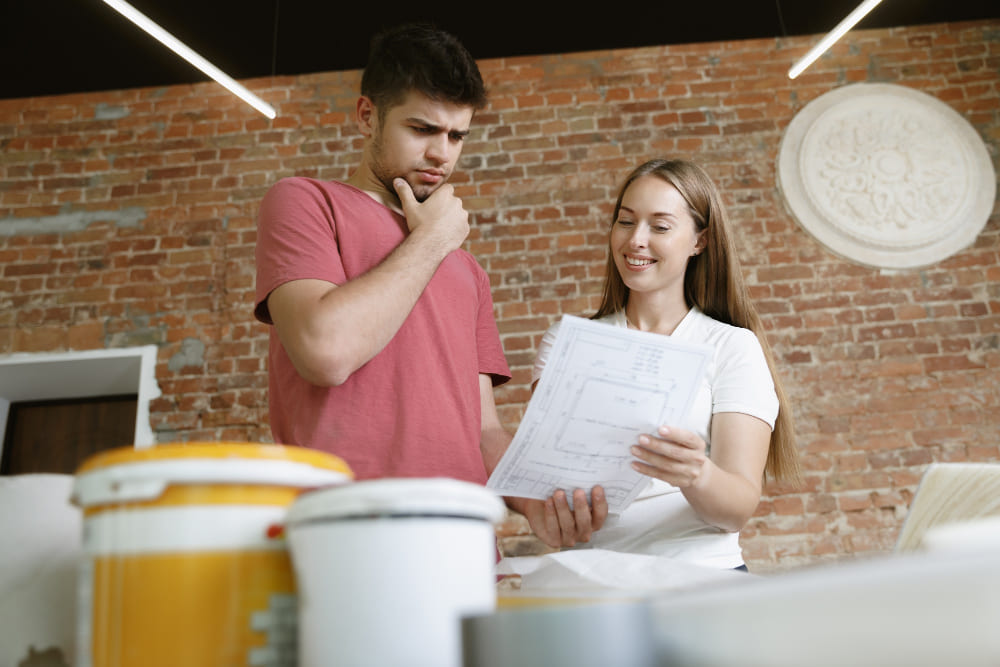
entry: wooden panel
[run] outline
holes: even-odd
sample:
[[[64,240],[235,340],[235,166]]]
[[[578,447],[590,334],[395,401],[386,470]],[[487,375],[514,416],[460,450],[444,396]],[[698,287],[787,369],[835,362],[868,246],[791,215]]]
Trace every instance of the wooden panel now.
[[[83,460],[101,450],[133,444],[138,396],[134,395],[11,403],[0,474],[50,473],[73,474]]]

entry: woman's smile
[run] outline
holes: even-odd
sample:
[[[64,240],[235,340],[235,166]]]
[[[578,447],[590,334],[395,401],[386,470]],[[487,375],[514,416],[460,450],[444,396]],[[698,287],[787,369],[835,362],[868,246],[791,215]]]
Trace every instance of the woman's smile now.
[[[657,260],[646,257],[641,257],[627,254],[624,256],[626,265],[630,269],[636,271],[641,271],[646,269],[655,264]]]

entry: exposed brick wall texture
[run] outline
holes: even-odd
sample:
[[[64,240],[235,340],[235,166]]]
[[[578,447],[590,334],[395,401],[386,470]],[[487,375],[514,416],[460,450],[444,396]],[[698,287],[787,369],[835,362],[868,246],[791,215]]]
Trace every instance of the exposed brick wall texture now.
[[[878,271],[833,256],[801,229],[782,204],[775,183],[776,156],[785,126],[806,103],[837,86],[858,82],[889,82],[919,89],[949,104],[975,127],[997,164],[1000,153],[1000,21],[976,22],[852,32],[794,82],[785,77],[788,67],[816,38],[768,39],[488,60],[480,62],[493,101],[478,117],[455,183],[474,220],[467,245],[490,274],[503,343],[515,378],[496,392],[504,423],[514,430],[529,397],[530,363],[543,330],[563,313],[588,314],[596,307],[605,257],[606,228],[617,185],[631,167],[651,156],[692,157],[706,167],[720,185],[731,212],[744,265],[793,400],[806,475],[804,488],[771,487],[743,535],[750,567],[766,571],[887,552],[892,547],[923,469],[933,461],[996,461],[1000,452],[1000,216],[995,212],[975,244],[937,265],[919,270]],[[267,329],[252,319],[255,219],[259,198],[274,181],[292,174],[343,180],[354,166],[360,140],[351,118],[360,72],[350,71],[248,81],[249,86],[279,109],[279,118],[269,121],[213,83],[0,101],[0,354],[89,349],[154,344],[160,349],[156,377],[163,394],[150,407],[157,441],[206,440],[269,441],[266,388]]]

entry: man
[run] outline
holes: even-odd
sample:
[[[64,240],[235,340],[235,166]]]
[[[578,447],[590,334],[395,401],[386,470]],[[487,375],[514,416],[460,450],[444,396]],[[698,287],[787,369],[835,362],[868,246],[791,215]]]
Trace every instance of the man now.
[[[354,113],[364,144],[359,166],[345,183],[288,177],[271,188],[262,201],[258,227],[256,318],[271,325],[269,377],[271,427],[275,441],[329,451],[345,460],[358,478],[444,476],[483,484],[512,438],[499,422],[492,387],[511,378],[495,323],[488,277],[473,257],[460,248],[469,231],[468,214],[448,181],[456,165],[475,112],[487,105],[486,91],[474,59],[454,37],[429,26],[409,25],[388,30],[374,38]],[[543,502],[511,498],[507,504],[526,515],[539,537],[554,546],[586,539],[603,521],[607,505],[598,497],[593,510],[584,502],[571,511],[563,496]]]

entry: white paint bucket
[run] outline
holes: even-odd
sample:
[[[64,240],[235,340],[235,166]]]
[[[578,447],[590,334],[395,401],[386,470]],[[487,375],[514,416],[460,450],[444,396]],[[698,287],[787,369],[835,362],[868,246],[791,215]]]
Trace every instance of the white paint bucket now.
[[[349,481],[351,472],[339,458],[304,448],[238,443],[193,443],[109,450],[87,459],[77,472],[72,500],[84,510],[84,563],[79,576],[76,667],[214,667],[227,666],[294,667],[296,660],[296,587],[283,529],[289,506],[303,490]]]
[[[502,519],[505,507],[499,496],[482,486],[449,478],[371,480],[305,493],[294,502],[288,513],[288,531],[292,560],[299,587],[299,654],[301,667],[355,666],[458,667],[461,663],[461,618],[467,614],[491,612],[496,607],[496,546],[494,525]]]
[[[82,519],[80,510],[69,502],[73,480],[71,475],[35,473],[0,477],[0,665],[7,667],[41,664],[41,656],[51,657],[52,665],[75,664],[75,603],[78,565],[82,556],[80,542]]]

